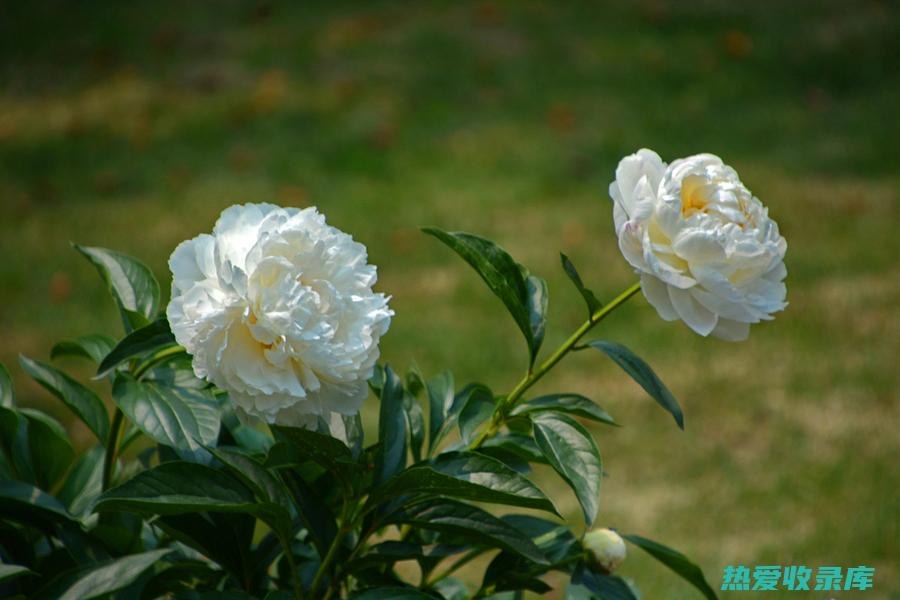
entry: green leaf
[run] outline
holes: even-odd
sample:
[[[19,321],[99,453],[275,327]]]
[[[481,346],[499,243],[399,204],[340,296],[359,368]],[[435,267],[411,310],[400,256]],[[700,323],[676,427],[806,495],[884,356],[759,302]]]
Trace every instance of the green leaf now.
[[[104,448],[98,445],[81,455],[74,466],[57,494],[59,499],[68,506],[69,513],[81,517],[86,515],[95,499],[102,493],[102,475]]]
[[[468,600],[470,596],[467,588],[463,581],[454,577],[447,577],[436,582],[432,587],[444,600]]]
[[[63,356],[73,356],[86,358],[98,364],[102,361],[115,345],[115,341],[111,338],[105,335],[97,334],[91,334],[63,340],[54,345],[51,351],[51,359],[55,359]]]
[[[31,463],[39,486],[44,489],[51,489],[59,479],[68,469],[74,458],[74,451],[65,430],[55,419],[39,411],[22,408],[19,412],[26,417],[28,422],[28,443]]]
[[[270,524],[277,523],[278,511],[271,503],[259,502],[251,490],[233,476],[204,465],[181,461],[174,461],[161,464],[154,468],[140,473],[124,483],[103,493],[96,504],[96,511],[120,511],[151,515],[175,515],[200,511],[244,513],[254,515]]]
[[[414,461],[419,461],[422,457],[422,449],[425,437],[425,427],[424,414],[418,401],[414,395],[408,391],[403,394],[403,407],[409,433],[410,448]]]
[[[653,399],[672,415],[680,428],[684,430],[684,422],[682,410],[672,394],[647,364],[623,345],[607,341],[592,341],[588,345],[605,353],[642,387]]]
[[[390,586],[388,587],[370,588],[356,593],[351,596],[351,600],[434,600],[434,597],[416,589],[396,586]]]
[[[270,427],[280,443],[276,443],[270,450],[266,466],[269,467],[290,464],[299,464],[306,460],[311,460],[327,470],[336,474],[344,474],[349,468],[353,468],[356,464],[348,447],[339,440],[330,436],[303,428],[280,426],[275,425]],[[274,461],[274,457],[278,457],[278,461]]]
[[[119,309],[126,332],[146,325],[155,318],[160,302],[160,287],[151,270],[144,264],[135,258],[115,251],[97,247],[88,247],[75,244],[75,248],[94,264],[107,286]]]
[[[109,423],[107,411],[101,399],[92,391],[57,369],[51,366],[20,355],[19,361],[24,371],[63,402],[69,409],[91,429],[102,443],[106,442],[109,429]]]
[[[157,442],[182,450],[197,451],[200,447],[214,444],[217,440],[220,424],[220,408],[210,393],[204,391],[164,386],[151,381],[137,381],[128,374],[119,372],[113,386],[113,399],[126,416],[142,431]]]
[[[133,582],[165,555],[171,553],[172,549],[161,549],[123,557],[97,568],[91,570],[78,579],[58,600],[87,600],[105,595],[124,588]]]
[[[570,414],[584,418],[601,422],[611,425],[618,426],[612,416],[587,397],[578,394],[568,393],[561,393],[542,396],[519,404],[510,412],[511,416],[527,415],[532,413],[552,411]]]
[[[316,489],[293,470],[285,470],[281,474],[291,493],[296,509],[297,515],[303,525],[310,533],[311,540],[321,556],[325,556],[332,541],[337,534],[337,527],[334,516],[329,510],[326,499],[323,495],[321,489]]]
[[[97,377],[103,377],[122,363],[134,357],[143,355],[175,344],[175,339],[170,329],[169,324],[166,318],[160,318],[145,326],[135,330],[124,337],[106,356],[98,368]]]
[[[273,507],[273,515],[277,522],[278,531],[282,538],[286,540],[292,537],[291,501],[289,492],[281,481],[271,474],[260,464],[253,459],[245,455],[223,449],[208,448],[210,452],[225,465],[228,470],[254,492],[255,496],[262,502],[271,503]]]
[[[490,418],[494,412],[496,404],[492,391],[484,385],[476,384],[472,389],[459,414],[458,423],[463,443],[468,444],[471,440],[473,435],[480,425]]]
[[[642,549],[694,586],[709,600],[716,600],[716,594],[705,579],[701,569],[684,555],[673,549],[638,535],[621,535],[626,540]]]
[[[422,494],[432,496],[443,496],[482,502],[488,502],[546,510],[557,514],[553,504],[541,490],[526,478],[494,458],[471,452],[448,452],[418,466],[413,466],[397,475],[375,493],[379,500],[397,496]]]
[[[560,255],[563,268],[565,272],[585,301],[588,309],[589,317],[602,307],[602,303],[598,300],[593,292],[584,286],[583,282],[577,270],[574,265],[565,254],[561,253]]]
[[[451,371],[445,371],[429,379],[426,384],[426,388],[429,401],[429,452],[433,449],[439,440],[439,433],[453,405],[455,396],[454,391],[454,379]]]
[[[171,538],[196,550],[218,564],[240,581],[255,567],[251,567],[250,549],[256,521],[250,514],[236,513],[188,512],[180,515],[167,515],[156,518],[153,524],[164,531]]]
[[[0,513],[5,518],[36,525],[45,528],[56,524],[67,525],[75,524],[73,518],[56,498],[34,486],[23,482],[15,481],[0,481]]]
[[[532,337],[532,364],[543,341],[545,333],[549,294],[546,281],[542,278],[529,274],[524,273],[527,293],[526,307],[529,315],[529,321]]]
[[[507,252],[493,242],[475,235],[461,232],[447,232],[434,228],[424,228],[424,232],[435,237],[453,250],[472,266],[498,298],[502,301],[514,319],[525,338],[529,348],[530,362],[533,365],[543,337],[544,322],[543,315],[546,304],[546,287],[538,280],[527,282],[528,275],[512,258]]]
[[[394,514],[388,519],[388,523],[409,524],[423,529],[460,535],[473,542],[510,551],[534,562],[544,564],[546,559],[531,539],[512,526],[477,507],[450,500],[436,501],[430,500],[404,509]]]
[[[378,439],[381,445],[375,458],[375,470],[373,476],[373,482],[376,486],[384,483],[394,475],[405,468],[407,455],[407,444],[406,421],[403,409],[403,401],[404,391],[401,380],[390,367],[385,367],[385,381],[381,396],[379,423],[379,435]]]
[[[545,464],[548,462],[542,451],[531,436],[518,433],[511,432],[509,433],[500,433],[485,440],[481,448],[496,448],[511,452],[528,462]],[[530,430],[531,426],[530,421],[526,421]]]
[[[0,363],[0,407],[11,408],[15,406],[15,401],[14,387],[8,370],[4,364]]]
[[[625,580],[619,577],[606,575],[595,573],[587,569],[583,565],[579,565],[575,570],[572,577],[572,583],[578,586],[582,586],[598,597],[603,600],[639,600]]]
[[[570,486],[574,491],[583,510],[586,523],[590,525],[597,513],[599,501],[599,492],[602,474],[602,466],[600,454],[595,442],[589,432],[579,423],[566,415],[546,412],[531,415],[535,440],[550,464]]]
[[[28,437],[28,419],[16,409],[0,406],[0,445],[8,460],[8,465],[18,474],[15,478],[36,484],[36,476],[31,459],[31,452]]]
[[[25,575],[37,575],[28,568],[23,566],[11,564],[0,564],[0,583],[12,580]]]

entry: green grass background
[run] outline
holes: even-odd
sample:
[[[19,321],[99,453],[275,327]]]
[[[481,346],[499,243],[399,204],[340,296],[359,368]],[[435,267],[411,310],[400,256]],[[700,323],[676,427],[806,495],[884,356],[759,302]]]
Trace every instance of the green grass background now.
[[[770,209],[787,239],[789,307],[775,321],[754,327],[749,341],[737,345],[697,337],[680,324],[662,322],[640,296],[603,324],[602,336],[625,343],[649,360],[686,408],[685,433],[604,357],[582,353],[560,366],[539,389],[584,392],[615,414],[625,428],[596,430],[606,466],[599,523],[658,539],[695,557],[717,589],[725,564],[875,566],[876,588],[866,593],[770,593],[764,597],[899,598],[900,592],[898,361],[900,280],[898,229],[900,15],[888,1],[696,2],[642,0],[610,3],[494,2],[469,3],[69,2],[3,3],[0,11],[0,359],[13,368],[20,399],[66,419],[65,413],[15,367],[17,352],[45,359],[54,340],[91,331],[116,333],[117,318],[90,265],[69,248],[70,241],[119,249],[148,261],[167,289],[166,258],[179,241],[210,229],[218,213],[232,203],[267,201],[296,206],[316,205],[338,226],[366,244],[397,315],[382,345],[384,359],[401,369],[415,360],[427,374],[450,366],[460,382],[479,380],[506,392],[520,376],[527,355],[512,321],[469,268],[417,228],[427,225],[472,231],[494,239],[551,284],[550,321],[545,348],[555,347],[582,321],[583,307],[558,266],[558,250],[568,253],[601,298],[609,298],[635,279],[617,251],[606,190],[619,157],[646,145],[669,159],[706,150],[723,156]],[[622,573],[636,578],[649,599],[698,597],[676,577],[634,549]],[[546,475],[542,485],[577,523],[577,505],[558,480]],[[90,434],[72,425],[77,441],[87,443]],[[475,582],[483,562],[464,572]],[[65,363],[75,374],[88,375],[77,363]]]

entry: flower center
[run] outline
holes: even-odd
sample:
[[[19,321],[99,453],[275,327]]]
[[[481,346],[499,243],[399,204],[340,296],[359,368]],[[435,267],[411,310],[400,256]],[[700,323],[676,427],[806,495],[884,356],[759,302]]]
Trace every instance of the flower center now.
[[[708,203],[708,199],[704,196],[704,188],[708,182],[704,177],[697,175],[688,175],[681,181],[681,196],[682,204],[681,211],[683,216],[687,216],[693,212],[699,210],[703,211]]]

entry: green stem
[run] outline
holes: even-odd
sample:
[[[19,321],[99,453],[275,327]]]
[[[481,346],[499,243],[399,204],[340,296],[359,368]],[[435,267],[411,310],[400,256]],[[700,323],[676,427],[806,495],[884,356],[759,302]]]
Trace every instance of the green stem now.
[[[577,345],[581,338],[613,311],[634,295],[641,289],[639,281],[623,292],[609,303],[596,311],[537,369],[529,372],[516,386],[494,413],[490,423],[469,446],[469,451],[479,448],[484,441],[496,433],[502,425],[508,412],[513,408],[524,393],[536,383]]]
[[[109,433],[104,458],[102,481],[102,490],[105,491],[109,488],[117,449],[118,440],[123,421],[124,415],[120,409],[116,408]]]
[[[315,575],[312,583],[310,587],[310,593],[315,594],[331,563],[334,559],[340,546],[341,541],[346,533],[352,528],[352,523],[349,522],[348,503],[345,499],[341,512],[341,525],[332,542]]]

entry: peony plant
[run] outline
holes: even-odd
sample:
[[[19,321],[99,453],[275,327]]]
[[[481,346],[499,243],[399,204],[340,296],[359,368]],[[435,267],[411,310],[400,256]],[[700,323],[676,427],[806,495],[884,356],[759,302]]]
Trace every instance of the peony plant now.
[[[75,356],[96,363],[96,378],[108,383],[114,414],[94,391],[49,363],[21,357],[21,368],[61,401],[92,433],[96,442],[77,456],[62,426],[46,414],[16,405],[9,373],[0,365],[0,592],[4,598],[294,598],[314,600],[514,599],[551,590],[544,576],[553,571],[565,575],[565,598],[638,599],[637,583],[615,574],[626,558],[626,541],[646,552],[692,584],[705,598],[716,598],[700,569],[681,553],[642,536],[622,533],[597,522],[603,466],[597,443],[584,422],[616,427],[614,418],[591,399],[573,392],[533,395],[531,388],[573,351],[600,351],[623,369],[683,428],[683,412],[671,392],[644,361],[620,343],[586,337],[639,290],[664,320],[682,320],[695,332],[731,340],[746,339],[750,326],[785,308],[785,242],[763,206],[720,159],[706,153],[666,164],[652,151],[642,150],[621,160],[610,188],[619,246],[641,280],[603,305],[563,254],[562,266],[588,307],[585,322],[558,348],[539,361],[546,324],[548,286],[493,242],[473,234],[424,229],[471,265],[506,308],[523,335],[530,356],[521,381],[508,393],[497,393],[481,383],[458,384],[449,370],[427,377],[414,368],[402,373],[379,363],[379,340],[388,330],[393,313],[386,295],[374,291],[376,268],[368,263],[366,248],[326,222],[317,210],[250,204],[226,208],[211,232],[181,243],[170,256],[171,299],[163,311],[159,285],[148,268],[134,258],[108,249],[75,246],[97,269],[118,308],[125,331],[121,340],[91,334],[59,342],[49,357]],[[584,523],[568,524],[530,475],[532,464],[549,465],[579,500]],[[365,436],[359,408],[370,394],[380,403],[377,429]],[[487,565],[480,581],[463,581],[453,575],[474,559]]]

